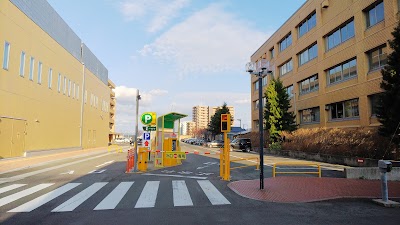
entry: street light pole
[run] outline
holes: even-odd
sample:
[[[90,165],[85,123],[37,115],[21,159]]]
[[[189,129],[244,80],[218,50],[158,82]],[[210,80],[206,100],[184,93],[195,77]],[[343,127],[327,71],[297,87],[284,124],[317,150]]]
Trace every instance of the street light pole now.
[[[261,69],[259,71],[255,71],[255,67],[256,67],[254,62],[250,62],[246,64],[246,71],[253,75],[257,76],[258,78],[259,100],[259,130],[260,148],[259,152],[260,162],[260,190],[264,190],[264,160],[263,147],[264,142],[263,137],[263,106],[262,101],[263,103],[262,94],[263,94],[262,89],[262,79],[265,74],[269,74],[273,72],[271,70],[267,70],[267,67],[269,67],[269,62],[268,64],[265,60],[261,60],[261,65],[259,69]]]
[[[237,119],[240,123],[240,128],[242,128],[241,123],[241,119]]]
[[[139,101],[141,98],[139,94],[139,90],[137,88],[136,93],[136,119],[135,134],[134,156],[134,172],[137,172],[137,162],[138,154],[137,150],[138,146],[137,139],[138,141],[138,123],[139,105]]]

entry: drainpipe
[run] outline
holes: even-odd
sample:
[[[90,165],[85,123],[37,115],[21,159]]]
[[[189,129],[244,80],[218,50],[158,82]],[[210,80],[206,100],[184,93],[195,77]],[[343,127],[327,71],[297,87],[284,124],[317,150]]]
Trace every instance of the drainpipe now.
[[[85,92],[85,65],[83,61],[83,42],[81,45],[81,54],[82,72],[82,89],[81,93],[82,93],[81,103],[81,107],[80,124],[80,146],[83,150],[83,118],[84,110]]]

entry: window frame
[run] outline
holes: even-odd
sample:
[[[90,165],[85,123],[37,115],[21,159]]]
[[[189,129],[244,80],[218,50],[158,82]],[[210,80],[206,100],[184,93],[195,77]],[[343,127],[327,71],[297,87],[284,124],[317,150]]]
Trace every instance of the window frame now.
[[[298,35],[298,39],[305,35],[306,34],[317,25],[316,12],[317,11],[314,11],[308,15],[302,22],[297,25]],[[309,22],[311,18],[315,18],[315,23],[311,28]],[[306,25],[306,29],[304,33],[301,32],[301,29],[302,25]]]
[[[326,52],[327,52],[336,47],[341,45],[343,43],[355,37],[355,35],[354,16],[348,20],[324,36]],[[347,35],[344,39],[342,33],[344,30],[347,34]],[[350,33],[349,31],[349,27],[351,23],[353,29]],[[330,46],[330,39],[333,38],[332,42],[333,46]],[[351,35],[352,33],[352,36],[348,36]]]
[[[292,99],[294,96],[294,85],[293,84],[286,87],[285,88],[286,92],[288,95],[289,99]]]
[[[358,71],[357,67],[358,67],[357,61],[357,57],[355,57],[329,68],[324,71],[326,72],[327,86],[329,86],[334,85],[352,79],[356,77],[358,77]],[[345,78],[343,66],[347,64],[349,64],[349,75],[346,77]],[[355,75],[351,75],[352,71],[350,65],[353,62],[355,62]],[[337,79],[338,75],[338,72],[340,72],[340,80]],[[337,71],[331,74],[331,70],[332,72],[333,70]],[[331,82],[331,81],[333,77],[335,81],[333,82]],[[340,71],[337,70],[341,69],[340,70]]]
[[[293,71],[293,61],[291,57],[289,60],[284,63],[280,66],[279,67],[279,72],[280,74],[278,75],[283,76],[287,74],[292,71]],[[285,72],[284,74],[282,68],[285,68]],[[290,65],[290,70],[289,68]]]
[[[318,44],[319,43],[315,42],[304,50],[297,54],[298,58],[299,67],[317,58],[318,58]],[[308,59],[303,62],[302,63],[302,58],[304,53],[306,54],[307,58]],[[310,54],[313,53],[309,50],[311,50],[315,47],[316,54],[314,56]]]
[[[59,94],[61,92],[62,80],[62,76],[60,72],[58,75],[58,84],[57,89]]]
[[[329,104],[330,108],[329,113],[329,121],[337,121],[353,119],[359,119],[360,117],[360,109],[359,98],[354,98],[356,99],[351,99],[339,102],[337,102]],[[348,116],[346,116],[346,112],[347,114],[349,111],[346,111],[346,105],[350,104],[351,108],[350,108],[350,113],[351,111],[353,115],[353,106],[351,106],[352,102],[356,102],[355,101],[357,102],[357,108],[356,113],[357,111],[358,115]],[[341,115],[343,117],[339,117],[338,109],[338,106],[340,106],[342,110]],[[333,111],[331,111],[335,108],[336,110],[336,118],[333,118],[332,113],[333,115]]]
[[[52,80],[53,72],[52,68],[49,68],[48,77],[48,88],[51,89],[52,89]]]
[[[32,55],[30,58],[30,69],[29,76],[29,80],[33,81],[34,77],[35,59]]]
[[[366,23],[366,28],[368,29],[385,20],[385,14],[384,5],[384,1],[382,0],[380,1],[375,2],[369,6],[365,9],[362,11],[365,13]],[[378,19],[377,12],[378,9],[382,9],[382,17],[379,21]],[[370,12],[373,11],[375,21],[372,24],[371,21]],[[381,7],[377,8],[379,7],[377,6],[383,6]]]
[[[10,42],[6,41],[4,43],[3,61],[3,69],[8,71],[9,70],[10,54],[11,50],[11,46]]]
[[[382,45],[381,45],[372,49],[367,52],[366,52],[368,60],[368,71],[370,72],[382,69],[385,65],[387,65],[387,56],[388,58],[387,48],[386,44]],[[378,51],[378,60],[379,66],[377,67],[372,68],[372,53],[376,51]],[[385,60],[381,60],[381,56],[384,55],[386,55]],[[383,50],[383,49],[385,50],[384,54],[380,54],[379,52]],[[383,64],[381,63],[385,61],[386,61],[386,63]]]
[[[299,95],[303,95],[314,92],[319,90],[319,75],[317,74],[315,74],[311,76],[298,82],[299,86]],[[303,91],[303,82],[306,82],[304,81],[308,81],[309,84],[308,91]],[[311,80],[313,77],[314,79],[314,85],[312,85]]]
[[[42,73],[43,65],[41,61],[39,61],[38,64],[38,79],[37,83],[41,85],[42,81]]]
[[[300,124],[304,125],[309,124],[313,124],[320,123],[321,119],[321,111],[319,106],[316,106],[318,107],[314,107],[305,109],[299,111],[300,113]],[[310,111],[310,121],[304,122],[304,111],[305,111],[308,110]],[[313,119],[311,118],[315,118],[315,120],[311,120]],[[314,117],[313,116],[314,113]],[[317,119],[318,117],[318,121]]]
[[[290,31],[280,42],[279,40],[279,48],[280,52],[282,52],[286,49],[292,45],[292,35]],[[288,42],[289,40],[289,36],[290,38],[290,42]],[[284,46],[283,44],[284,42]]]
[[[20,60],[20,64],[19,75],[22,77],[26,76],[25,75],[25,67],[26,57],[26,53],[23,51],[21,51]]]

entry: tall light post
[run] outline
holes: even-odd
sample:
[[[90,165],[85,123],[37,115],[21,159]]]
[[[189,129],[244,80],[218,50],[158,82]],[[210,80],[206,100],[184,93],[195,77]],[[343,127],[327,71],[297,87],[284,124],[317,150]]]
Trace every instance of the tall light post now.
[[[134,172],[138,172],[137,167],[137,162],[138,154],[137,150],[138,146],[137,142],[138,138],[138,124],[139,118],[138,120],[139,114],[139,101],[141,98],[140,94],[139,96],[139,91],[137,88],[136,93],[136,120],[135,133],[135,137],[134,142],[135,140],[134,151]]]
[[[240,123],[240,128],[242,128],[241,121],[241,119],[237,119]]]
[[[268,74],[271,74],[272,72],[269,68],[269,63],[265,59],[261,59],[259,63],[259,68],[256,68],[256,64],[254,62],[250,62],[246,64],[246,72],[248,72],[252,75],[254,75],[259,78],[258,79],[259,102],[259,122],[260,148],[259,152],[260,158],[260,190],[264,190],[264,163],[263,146],[264,142],[263,137],[263,106],[262,102],[263,100],[262,96],[263,92],[262,87],[262,78]]]

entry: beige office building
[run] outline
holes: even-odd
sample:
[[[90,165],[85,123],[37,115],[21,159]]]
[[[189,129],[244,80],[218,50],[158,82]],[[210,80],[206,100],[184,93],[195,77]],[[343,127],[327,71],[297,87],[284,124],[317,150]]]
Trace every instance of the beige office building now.
[[[198,129],[205,129],[207,128],[212,116],[214,116],[216,112],[221,107],[199,106],[194,106],[193,109],[193,121],[195,124],[195,128]],[[232,106],[227,106],[227,107],[229,110],[232,117],[233,119],[234,117],[234,107]]]
[[[380,84],[382,77],[380,71],[386,63],[387,55],[390,51],[387,40],[392,39],[391,33],[398,22],[399,0],[307,0],[251,57],[251,61],[259,63],[263,58],[270,62],[275,77],[279,77],[283,82],[291,99],[292,109],[295,113],[297,122],[302,128],[321,127],[371,127],[379,125],[376,116],[376,94],[381,93]],[[258,128],[258,79],[254,76],[251,81],[252,117],[252,129]],[[265,77],[262,82],[265,89],[268,83],[269,77]]]
[[[23,156],[24,154],[46,150],[76,149],[107,146],[110,134],[114,128],[114,122],[115,108],[110,110],[115,103],[112,89],[116,86],[108,78],[108,71],[98,59],[46,1],[7,0],[0,0],[0,7],[0,158]]]

